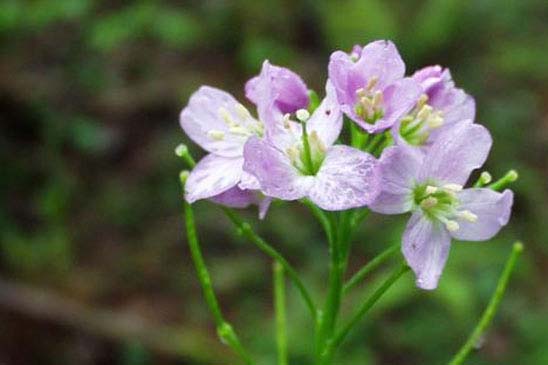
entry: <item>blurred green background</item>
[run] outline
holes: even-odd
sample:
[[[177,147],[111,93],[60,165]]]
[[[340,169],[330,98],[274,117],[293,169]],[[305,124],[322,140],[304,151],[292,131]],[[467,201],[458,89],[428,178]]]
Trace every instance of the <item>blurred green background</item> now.
[[[471,1],[454,0],[422,1],[347,0],[338,2],[274,0],[142,1],[20,1],[0,1],[0,167],[0,364],[109,364],[132,365],[159,364],[237,364],[232,354],[219,344],[196,281],[182,230],[181,198],[177,177],[184,164],[173,155],[174,146],[187,141],[178,124],[178,113],[194,90],[204,83],[227,90],[243,101],[243,83],[258,71],[264,58],[299,72],[311,88],[322,90],[330,51],[381,38],[394,39],[406,61],[409,73],[421,66],[438,63],[450,68],[457,83],[477,99],[477,120],[489,127],[496,142],[486,167],[496,177],[513,167],[520,172],[512,221],[492,242],[455,244],[438,290],[429,293],[415,289],[410,275],[393,288],[345,344],[337,364],[442,364],[459,348],[486,305],[514,239],[523,239],[526,249],[490,332],[469,364],[548,364],[548,227],[548,4],[545,0]],[[274,364],[275,345],[272,328],[271,262],[236,233],[220,210],[208,202],[199,202],[195,208],[205,252],[222,305],[259,364]],[[325,291],[327,251],[320,229],[306,209],[296,204],[275,205],[264,223],[257,222],[254,210],[245,213],[262,233],[298,267],[318,300]],[[372,215],[357,236],[350,265],[351,272],[400,237],[406,218]],[[292,288],[288,293],[290,324],[289,340],[292,364],[310,364],[311,324],[300,300]],[[351,296],[343,309],[346,314],[384,277],[389,265]],[[195,155],[203,153],[192,145]]]

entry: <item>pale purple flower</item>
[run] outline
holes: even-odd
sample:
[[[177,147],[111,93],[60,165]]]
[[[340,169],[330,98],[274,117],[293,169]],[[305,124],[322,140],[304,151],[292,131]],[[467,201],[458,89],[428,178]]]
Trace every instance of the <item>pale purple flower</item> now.
[[[416,72],[412,77],[421,86],[422,94],[412,110],[393,127],[393,134],[397,144],[409,144],[421,147],[428,147],[444,133],[451,133],[450,130],[458,123],[473,123],[475,115],[475,103],[473,98],[460,89],[456,87],[449,71],[439,66],[428,66]]]
[[[186,200],[191,203],[201,199],[210,199],[226,206],[243,208],[251,204],[259,204],[260,216],[264,216],[271,200],[258,191],[259,185],[255,177],[243,171],[243,146],[251,136],[262,138],[266,133],[262,118],[294,111],[307,106],[309,101],[306,86],[298,76],[290,70],[272,65],[265,61],[260,75],[250,80],[246,86],[246,96],[257,104],[259,120],[252,117],[248,110],[228,93],[212,87],[204,86],[194,93],[180,115],[180,122],[183,129],[192,140],[210,153],[201,160],[190,174],[186,182],[185,195]]]
[[[514,194],[509,190],[500,193],[487,188],[462,188],[473,170],[480,167],[486,159],[492,143],[490,134],[484,127],[476,124],[461,124],[452,129],[452,133],[439,138],[425,154],[415,148],[404,146],[396,146],[386,149],[381,156],[379,163],[382,190],[370,207],[374,211],[386,214],[413,212],[403,235],[402,250],[407,262],[416,274],[418,287],[425,289],[435,289],[448,256],[451,238],[469,241],[481,241],[490,239],[509,221]]]
[[[333,145],[341,132],[342,124],[342,117],[333,87],[328,82],[326,89],[327,96],[309,118],[307,111],[301,110],[297,111],[297,118],[304,121],[311,153],[312,166],[308,166],[304,156],[303,131],[303,124],[291,120],[288,114],[277,120],[264,121],[267,123],[280,125],[268,138],[262,139],[253,136],[246,144],[244,151],[244,170],[258,179],[261,189],[266,195],[285,200],[293,200],[308,198],[322,209],[329,210],[342,210],[366,205],[373,200],[378,190],[377,179],[376,159],[369,154],[347,146]]]
[[[331,56],[328,68],[329,74],[329,79],[334,85],[342,111],[362,128],[371,134],[381,132],[389,128],[408,113],[416,103],[421,93],[421,89],[418,83],[410,78],[404,78],[405,70],[405,65],[394,44],[389,41],[375,41],[363,47],[355,46],[351,54],[336,50]],[[355,57],[359,51],[359,57]]]

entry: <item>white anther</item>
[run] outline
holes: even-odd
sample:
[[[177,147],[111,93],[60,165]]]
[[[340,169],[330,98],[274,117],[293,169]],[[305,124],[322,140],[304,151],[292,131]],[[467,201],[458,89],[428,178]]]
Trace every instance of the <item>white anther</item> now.
[[[492,180],[492,176],[489,172],[485,171],[481,173],[480,177],[480,181],[484,184],[489,184]]]
[[[188,147],[184,144],[179,144],[175,149],[175,153],[178,157],[182,157],[184,155],[188,153]]]
[[[236,135],[245,136],[251,136],[252,134],[249,130],[240,126],[229,127],[229,132]]]
[[[238,122],[237,124],[233,119],[231,115],[226,108],[222,107],[220,107],[218,111],[219,115],[223,120],[229,127],[234,127],[238,126]]]
[[[370,110],[374,107],[373,106],[371,99],[368,97],[365,96],[360,98],[360,102],[364,108],[365,109],[369,111]]]
[[[213,140],[218,141],[220,141],[224,139],[225,134],[226,133],[220,130],[211,130],[207,132],[208,137]]]
[[[438,191],[438,187],[429,185],[427,185],[425,191],[426,194],[428,195],[436,193]]]
[[[297,147],[293,146],[286,149],[286,152],[289,158],[292,163],[295,163],[299,157],[299,151]]]
[[[431,114],[433,109],[431,106],[427,105],[423,105],[420,109],[417,115],[417,119],[422,120],[424,121],[428,119],[428,118]]]
[[[376,76],[374,76],[370,78],[367,83],[366,89],[370,91],[375,87],[378,82],[379,78]]]
[[[422,94],[419,98],[417,102],[419,109],[427,103],[428,99],[429,99],[427,94]]]
[[[299,121],[304,122],[310,118],[310,113],[305,109],[300,109],[296,111],[296,116]]]
[[[443,125],[444,120],[440,113],[434,112],[436,113],[431,114],[427,119],[427,123],[429,127],[433,129],[438,128]]]
[[[382,106],[383,102],[383,93],[380,91],[376,91],[373,97],[373,101],[372,103],[375,108]]]
[[[458,223],[455,221],[451,220],[447,220],[445,223],[445,225],[448,231],[453,232],[457,231],[460,227]]]
[[[443,185],[443,189],[449,192],[453,192],[454,193],[462,191],[463,187],[462,185],[456,184],[450,183],[452,184],[447,184]]]
[[[237,112],[239,117],[244,120],[248,119],[251,116],[249,112],[242,104],[238,103],[237,103],[235,107],[236,111]]]
[[[365,89],[363,88],[358,88],[356,91],[356,95],[360,97],[360,98],[363,97],[367,96],[367,93]]]
[[[434,197],[430,196],[423,200],[422,200],[420,204],[421,208],[425,209],[429,209],[437,205],[439,200]]]
[[[477,215],[468,210],[465,210],[457,212],[457,216],[469,222],[474,223],[477,221],[478,217]]]

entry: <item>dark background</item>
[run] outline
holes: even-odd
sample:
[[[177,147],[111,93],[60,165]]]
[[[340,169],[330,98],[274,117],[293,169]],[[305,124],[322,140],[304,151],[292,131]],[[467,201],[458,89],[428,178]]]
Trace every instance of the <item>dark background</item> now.
[[[523,239],[526,249],[491,330],[470,364],[548,364],[547,224],[548,220],[548,6],[545,0],[488,1],[440,0],[436,1],[352,0],[337,2],[273,0],[201,1],[5,1],[0,1],[0,172],[0,364],[236,364],[233,355],[218,342],[191,266],[182,228],[181,197],[177,175],[184,165],[173,153],[174,146],[187,141],[178,124],[178,114],[192,92],[204,83],[224,89],[243,101],[243,82],[257,73],[264,58],[299,72],[311,88],[322,90],[330,51],[381,38],[393,39],[406,61],[409,73],[422,66],[439,63],[450,68],[457,83],[477,99],[477,120],[489,128],[496,142],[486,167],[495,177],[514,167],[521,179],[511,187],[517,192],[512,222],[491,243],[455,243],[438,291],[426,292],[415,289],[410,275],[395,286],[347,341],[337,361],[341,364],[438,364],[446,362],[461,345],[487,303],[514,239]],[[271,296],[271,262],[236,233],[221,211],[209,202],[200,202],[194,206],[207,261],[227,317],[233,322],[259,364],[275,364]],[[254,209],[246,213],[260,231],[297,266],[318,299],[325,290],[327,251],[320,229],[306,209],[296,204],[274,205],[265,222],[257,223]],[[400,238],[405,218],[372,215],[356,238],[351,259],[351,271]],[[293,288],[288,293],[290,324],[289,340],[292,363],[309,364],[311,322]],[[383,269],[346,301],[345,315],[385,276]],[[196,156],[203,152],[191,145]]]

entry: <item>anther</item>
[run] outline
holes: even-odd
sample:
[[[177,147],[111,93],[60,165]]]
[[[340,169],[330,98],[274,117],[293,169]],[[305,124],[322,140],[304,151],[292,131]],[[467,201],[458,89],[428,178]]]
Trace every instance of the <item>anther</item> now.
[[[304,122],[310,118],[310,113],[305,109],[300,109],[296,111],[296,116],[299,121]]]
[[[483,171],[480,175],[480,179],[483,184],[489,184],[492,180],[492,176],[489,172],[485,171]]]
[[[420,204],[421,208],[425,209],[429,209],[437,205],[439,200],[434,197],[430,196],[423,200],[422,200]]]
[[[420,109],[417,115],[417,119],[425,121],[431,114],[433,109],[431,106],[427,105],[423,105]]]
[[[213,140],[218,141],[223,140],[226,133],[220,130],[211,130],[207,132],[208,137]]]
[[[417,102],[419,109],[427,103],[428,99],[429,99],[427,94],[422,94],[419,98]]]
[[[426,194],[429,195],[436,193],[438,191],[438,187],[429,185],[427,185],[425,191]]]
[[[242,104],[238,103],[237,102],[235,109],[236,107],[236,112],[237,112],[241,119],[245,120],[251,117],[249,112]]]
[[[218,112],[220,116],[226,124],[230,127],[234,127],[238,126],[238,123],[235,122],[232,117],[228,110],[223,107],[220,107],[218,111]]]
[[[236,135],[246,136],[250,136],[252,133],[248,130],[240,126],[229,127],[229,132]]]
[[[462,185],[450,183],[451,184],[444,184],[442,188],[447,191],[450,192],[457,193],[455,192],[460,192],[463,188],[463,186]]]
[[[457,212],[457,216],[469,222],[474,223],[477,221],[478,217],[477,215],[468,210],[465,210]]]
[[[453,232],[457,231],[460,227],[458,223],[455,221],[451,220],[447,220],[445,223],[445,225],[448,231]]]
[[[375,87],[378,82],[379,78],[376,76],[374,76],[370,78],[367,83],[366,89],[370,91]]]

